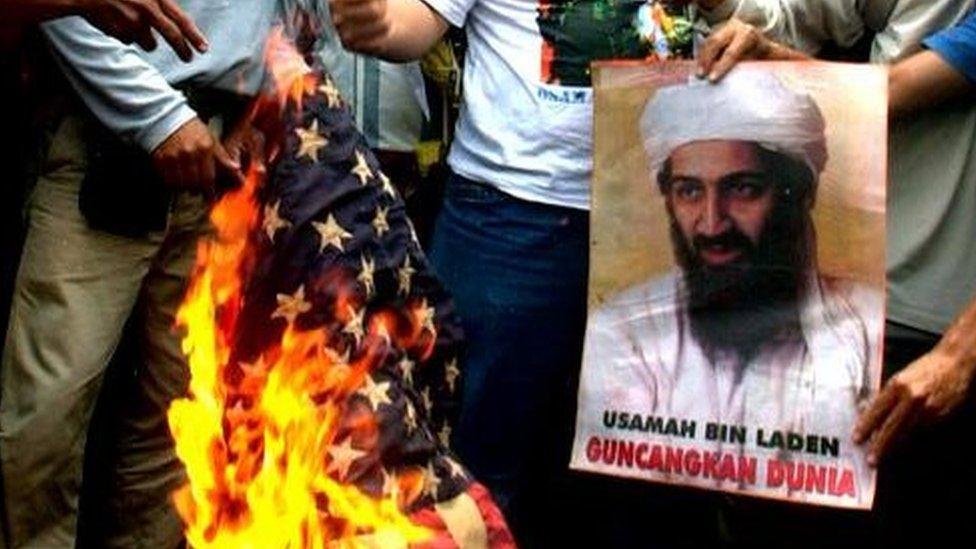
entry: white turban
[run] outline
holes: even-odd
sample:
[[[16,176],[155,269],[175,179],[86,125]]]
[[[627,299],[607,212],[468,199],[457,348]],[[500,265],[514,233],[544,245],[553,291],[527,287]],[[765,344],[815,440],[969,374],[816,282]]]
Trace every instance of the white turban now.
[[[729,140],[754,142],[766,149],[784,154],[808,165],[816,181],[826,162],[825,123],[819,108],[810,95],[790,89],[769,71],[741,67],[732,71],[716,84],[691,76],[687,84],[670,86],[659,89],[646,106],[640,122],[645,148],[649,155],[652,173],[656,173],[675,149],[691,142],[707,140]]]

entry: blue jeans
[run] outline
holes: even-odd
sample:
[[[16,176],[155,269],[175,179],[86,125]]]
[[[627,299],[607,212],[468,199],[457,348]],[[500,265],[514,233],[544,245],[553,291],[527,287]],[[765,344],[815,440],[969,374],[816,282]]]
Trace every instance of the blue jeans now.
[[[468,341],[459,424],[454,434],[453,447],[476,477],[490,489],[522,546],[553,545],[551,520],[567,520],[559,506],[569,501],[558,494],[563,490],[572,491],[567,470],[574,423],[575,399],[585,325],[588,264],[588,212],[524,201],[454,174],[447,183],[444,204],[435,226],[430,253],[432,264],[447,288],[453,293]]]

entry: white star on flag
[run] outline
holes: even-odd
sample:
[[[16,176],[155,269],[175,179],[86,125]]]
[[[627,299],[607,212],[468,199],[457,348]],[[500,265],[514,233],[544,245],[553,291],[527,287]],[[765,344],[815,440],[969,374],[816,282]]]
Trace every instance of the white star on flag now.
[[[382,186],[382,190],[392,198],[396,198],[396,191],[389,177],[384,173],[380,171],[379,176]]]
[[[448,456],[445,460],[447,461],[450,472],[450,477],[457,477],[464,478],[465,475],[463,467],[456,461]]]
[[[452,431],[449,425],[445,422],[442,428],[438,433],[438,437],[442,445],[446,447],[450,447],[450,436]]]
[[[364,155],[360,151],[355,150],[356,164],[349,172],[359,178],[361,185],[365,186],[373,175],[372,171],[369,167]]]
[[[327,77],[326,76],[324,84],[323,84],[318,87],[318,91],[322,93],[326,97],[328,108],[335,108],[341,105],[341,96],[332,79]]]
[[[376,231],[377,237],[382,237],[384,233],[390,230],[390,228],[387,219],[388,208],[378,206],[373,220],[371,224],[375,231]]]
[[[456,381],[460,374],[461,373],[457,365],[457,358],[455,357],[446,363],[445,372],[445,380],[448,385],[450,392],[454,394],[456,387]]]
[[[340,251],[344,251],[343,243],[343,239],[351,238],[352,234],[345,230],[336,220],[334,216],[330,212],[325,223],[317,222],[312,222],[312,226],[320,234],[320,240],[319,253],[323,252],[327,246],[333,246]]]
[[[274,236],[279,229],[291,227],[291,222],[281,217],[279,211],[281,201],[277,200],[272,206],[265,205],[262,226],[265,233],[270,241],[274,243]]]
[[[412,277],[416,270],[411,266],[409,255],[406,255],[402,267],[398,269],[397,273],[398,283],[398,294],[402,293],[405,295],[409,295],[411,289]]]
[[[272,313],[271,318],[284,318],[290,325],[301,314],[311,310],[312,306],[305,298],[304,285],[300,285],[296,291],[292,294],[277,294],[276,298],[278,305],[275,311]]]
[[[357,391],[357,394],[363,396],[369,401],[370,405],[374,412],[378,411],[380,406],[384,404],[390,405],[392,402],[389,396],[390,383],[385,381],[378,383],[374,382],[371,376],[367,375],[365,378],[365,385]]]
[[[406,403],[406,408],[404,416],[404,422],[408,432],[408,434],[413,432],[417,427],[416,411],[412,403],[408,400]]]
[[[436,499],[437,495],[437,491],[442,481],[437,476],[433,466],[433,462],[429,462],[426,468],[425,468],[423,480],[424,481],[423,492],[424,494]]]
[[[295,131],[300,141],[296,157],[301,158],[306,157],[310,159],[314,162],[318,162],[318,154],[319,150],[328,144],[328,140],[319,133],[318,120],[314,120],[309,128],[296,128]]]
[[[416,311],[416,317],[422,328],[435,333],[434,320],[436,312],[434,308],[429,306],[426,298],[421,301],[420,307]]]
[[[341,356],[336,350],[326,346],[323,350],[327,358],[331,361],[334,366],[348,366],[350,355],[351,357],[351,350],[347,348]]]
[[[367,299],[372,296],[375,290],[374,276],[375,270],[375,263],[372,258],[367,259],[365,255],[361,255],[361,270],[356,279],[363,285]]]
[[[382,481],[381,494],[384,496],[388,496],[395,500],[397,498],[399,491],[399,484],[395,473],[390,473],[384,468],[381,469]]]
[[[363,321],[364,323],[365,308],[357,311],[352,305],[347,305],[347,310],[350,314],[351,318],[345,325],[342,331],[353,336],[358,346],[365,334]]]
[[[351,350],[347,347],[344,353],[341,355],[333,349],[327,346],[326,345],[323,349],[324,354],[331,364],[330,371],[334,373],[337,378],[344,378],[351,374],[351,368],[349,365],[349,361]]]
[[[404,380],[408,386],[413,386],[413,376],[412,376],[415,363],[411,360],[410,360],[405,354],[398,363],[397,365],[401,372]]]
[[[267,375],[268,366],[264,359],[260,354],[257,359],[250,363],[242,361],[239,362],[239,366],[244,376],[242,384],[252,380],[252,382],[262,382]]]
[[[327,473],[338,472],[338,478],[343,481],[347,475],[350,468],[354,461],[361,458],[367,454],[367,452],[355,449],[352,446],[351,438],[346,438],[344,442],[339,445],[330,446],[327,451],[331,459],[327,469]]]

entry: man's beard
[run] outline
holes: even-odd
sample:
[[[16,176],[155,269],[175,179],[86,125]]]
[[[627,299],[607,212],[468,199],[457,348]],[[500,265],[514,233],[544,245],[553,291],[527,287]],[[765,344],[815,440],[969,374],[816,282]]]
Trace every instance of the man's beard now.
[[[812,239],[812,226],[808,213],[776,211],[756,244],[735,227],[716,237],[697,236],[690,246],[672,220],[671,233],[678,263],[682,267],[687,294],[687,312],[692,335],[709,358],[714,360],[718,353],[733,353],[743,360],[751,358],[765,342],[797,334],[799,330],[798,303],[805,289],[805,274],[810,265],[810,251]],[[702,261],[694,250],[719,243],[727,250],[740,250],[741,256],[730,264],[710,267]]]

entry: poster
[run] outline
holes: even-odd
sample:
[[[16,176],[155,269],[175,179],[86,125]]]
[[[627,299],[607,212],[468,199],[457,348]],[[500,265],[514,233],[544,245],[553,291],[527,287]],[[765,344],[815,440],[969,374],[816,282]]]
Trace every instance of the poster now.
[[[592,194],[589,308],[572,463],[574,469],[801,503],[867,509],[873,504],[876,472],[866,464],[866,451],[850,440],[856,417],[879,388],[884,324],[885,176],[887,132],[887,75],[883,68],[813,62],[743,63],[716,85],[695,77],[693,63],[614,62],[594,64],[594,174]]]

